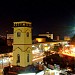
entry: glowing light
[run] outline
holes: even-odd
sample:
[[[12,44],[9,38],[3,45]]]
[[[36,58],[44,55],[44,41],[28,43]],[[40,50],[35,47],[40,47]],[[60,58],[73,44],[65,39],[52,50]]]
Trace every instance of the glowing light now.
[[[11,65],[10,67],[12,68],[14,66]]]
[[[36,38],[36,41],[40,42],[44,42],[45,40],[42,38]]]
[[[26,73],[24,74],[17,74],[20,75],[37,75],[34,73]]]
[[[74,54],[75,52],[75,48],[72,48],[71,50]]]
[[[45,51],[46,51],[50,49],[50,45],[49,47],[47,46],[44,47]]]
[[[66,46],[65,44],[66,47],[71,46],[67,44]]]
[[[33,54],[39,53],[38,47],[37,49],[32,51]]]
[[[49,46],[46,44],[44,44],[44,46]]]
[[[43,58],[46,56],[41,56],[43,57],[36,58],[31,61],[35,61]]]
[[[72,45],[68,46],[66,46],[63,48],[65,49],[58,53],[62,53],[61,54],[70,56],[75,57],[75,47]],[[68,48],[69,46],[69,50]]]
[[[65,49],[67,50],[62,51],[62,54],[70,56],[75,57],[75,47],[74,47],[69,50]]]
[[[44,71],[42,71],[36,74],[37,75],[44,75]]]
[[[35,47],[33,44],[32,47]]]

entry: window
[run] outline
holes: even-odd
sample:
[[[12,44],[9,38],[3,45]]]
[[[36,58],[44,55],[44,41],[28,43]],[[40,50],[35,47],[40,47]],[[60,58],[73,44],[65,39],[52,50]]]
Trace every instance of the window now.
[[[20,37],[21,35],[21,33],[19,32],[17,32],[17,37]]]
[[[27,37],[29,37],[29,32],[27,32]]]
[[[27,62],[29,62],[29,54],[27,54]]]
[[[20,54],[17,54],[17,63],[20,63]]]

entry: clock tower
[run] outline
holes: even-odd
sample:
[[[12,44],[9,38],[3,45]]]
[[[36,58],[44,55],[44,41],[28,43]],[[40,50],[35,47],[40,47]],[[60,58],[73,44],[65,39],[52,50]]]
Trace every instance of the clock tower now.
[[[13,65],[16,65],[24,67],[32,64],[32,27],[31,29],[32,25],[31,27],[32,23],[31,22],[21,21],[19,22],[13,22],[14,24],[14,30],[13,35],[14,33],[13,47]]]

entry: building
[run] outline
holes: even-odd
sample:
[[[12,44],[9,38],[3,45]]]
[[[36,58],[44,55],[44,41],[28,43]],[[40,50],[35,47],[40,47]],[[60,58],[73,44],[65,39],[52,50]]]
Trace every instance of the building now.
[[[31,26],[32,28],[32,23],[31,22],[21,21],[19,22],[14,22],[14,33],[13,46],[13,65],[18,65],[24,67],[29,65],[32,64],[32,31],[30,30],[32,30]]]
[[[64,40],[70,41],[72,39],[68,36],[64,36]]]
[[[13,44],[13,38],[14,38],[13,34],[7,34],[7,44],[8,46],[12,46]]]
[[[51,34],[48,32],[44,33],[46,34],[40,34],[37,36],[45,36],[51,39],[53,39],[53,34]]]
[[[31,72],[29,73],[34,72],[31,74],[36,73],[40,71],[36,69],[35,71],[35,66],[32,65],[32,57],[33,59],[32,54],[32,30],[31,32],[32,28],[32,23],[31,22],[21,21],[19,22],[14,22],[14,29],[13,27],[14,31],[14,34],[13,32],[14,37],[13,42],[13,67],[11,67],[9,66],[4,68],[4,73],[8,75],[14,74],[15,75],[16,75],[21,72],[27,73]],[[10,67],[10,71],[9,69]],[[6,70],[7,68],[7,72]]]

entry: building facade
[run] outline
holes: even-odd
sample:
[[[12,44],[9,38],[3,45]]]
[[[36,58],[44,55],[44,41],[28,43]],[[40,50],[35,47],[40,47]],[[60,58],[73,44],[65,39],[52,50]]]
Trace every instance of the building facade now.
[[[46,34],[40,34],[37,36],[45,36],[51,39],[53,39],[53,34],[51,34],[48,32],[44,33]]]
[[[18,65],[24,67],[28,65],[32,64],[32,33],[31,29],[32,31],[31,24],[33,23],[30,22],[22,21],[20,22],[14,22],[14,33],[13,46],[13,65]]]

